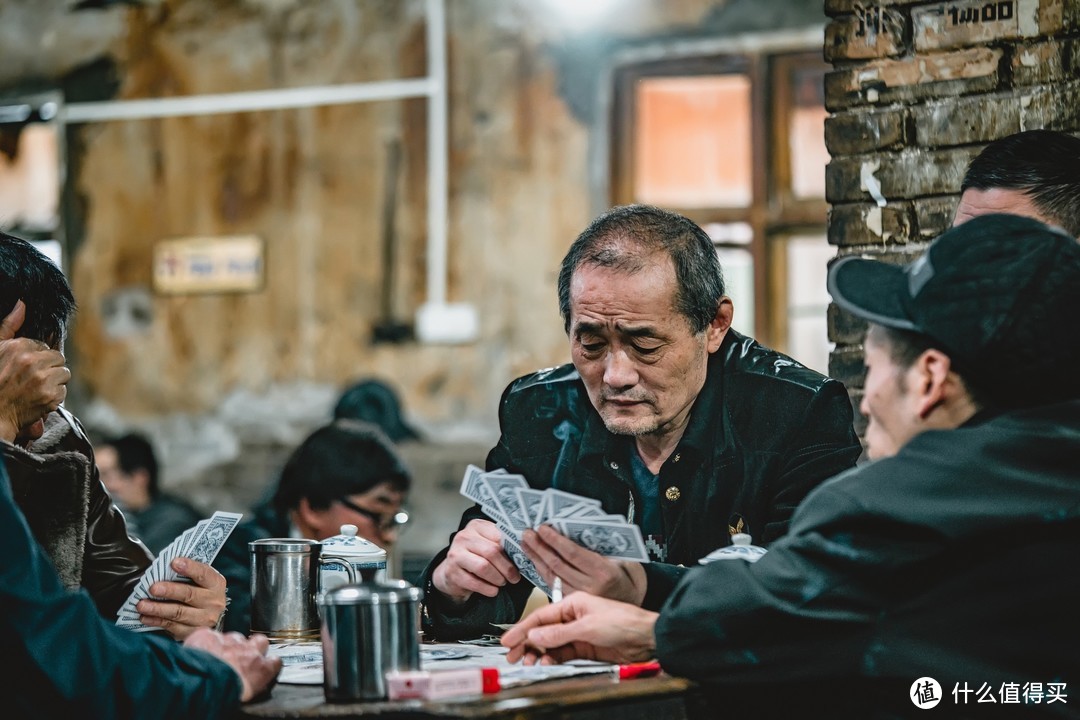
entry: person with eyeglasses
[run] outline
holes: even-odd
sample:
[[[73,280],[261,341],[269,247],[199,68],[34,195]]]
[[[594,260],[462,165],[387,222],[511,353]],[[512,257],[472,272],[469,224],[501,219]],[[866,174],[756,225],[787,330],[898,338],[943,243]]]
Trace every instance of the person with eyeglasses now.
[[[357,534],[389,552],[409,518],[404,506],[411,482],[411,475],[392,442],[381,429],[371,424],[354,420],[337,419],[311,433],[293,452],[286,462],[270,498],[254,509],[253,517],[237,526],[214,562],[214,567],[226,578],[229,607],[224,620],[224,629],[246,633],[250,631],[250,560],[248,542],[271,537],[307,538],[321,541],[340,533],[342,525],[351,524],[357,527]]]
[[[368,518],[379,533],[390,535],[399,532],[409,522],[410,516],[407,510],[400,508],[395,512],[390,514],[380,513],[363,507],[345,498],[339,498],[337,503],[364,517]],[[396,535],[392,536],[396,539]]]

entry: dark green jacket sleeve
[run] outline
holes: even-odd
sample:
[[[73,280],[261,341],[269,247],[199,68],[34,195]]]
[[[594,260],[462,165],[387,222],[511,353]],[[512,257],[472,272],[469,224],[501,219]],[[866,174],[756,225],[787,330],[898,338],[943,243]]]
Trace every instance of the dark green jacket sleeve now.
[[[13,499],[6,470],[0,465],[0,570],[0,645],[9,661],[4,677],[6,709],[16,717],[151,718],[215,718],[231,716],[239,703],[242,681],[231,667],[207,653],[183,647],[161,634],[123,631],[100,617],[91,599],[83,592],[71,593],[63,589],[55,570],[31,534]]]

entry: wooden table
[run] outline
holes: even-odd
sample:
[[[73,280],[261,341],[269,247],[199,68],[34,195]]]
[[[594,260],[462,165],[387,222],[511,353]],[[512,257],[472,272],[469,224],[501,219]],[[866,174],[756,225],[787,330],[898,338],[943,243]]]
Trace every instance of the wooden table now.
[[[512,718],[516,720],[686,720],[695,698],[694,685],[690,681],[661,674],[656,677],[619,681],[608,676],[590,675],[553,680],[512,688],[487,696],[435,701],[410,700],[355,703],[326,703],[322,686],[280,684],[274,687],[268,700],[242,705],[238,718],[363,718],[382,717],[398,719],[405,718]]]

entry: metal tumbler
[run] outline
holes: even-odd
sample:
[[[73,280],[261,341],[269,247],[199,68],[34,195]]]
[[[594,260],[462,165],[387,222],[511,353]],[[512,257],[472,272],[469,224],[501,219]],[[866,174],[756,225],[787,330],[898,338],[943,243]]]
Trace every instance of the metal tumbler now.
[[[318,601],[322,616],[321,636],[323,652],[325,700],[332,702],[350,702],[383,699],[387,697],[386,672],[393,670],[420,670],[419,641],[420,620],[419,613],[421,591],[403,579],[384,582],[375,581],[344,585],[324,592]]]
[[[344,558],[321,554],[321,543],[312,539],[269,538],[249,542],[251,581],[251,632],[264,634],[274,641],[305,640],[318,640],[320,621],[317,600],[320,589],[320,567],[331,562],[348,564]],[[345,567],[345,571],[351,573],[352,567]]]

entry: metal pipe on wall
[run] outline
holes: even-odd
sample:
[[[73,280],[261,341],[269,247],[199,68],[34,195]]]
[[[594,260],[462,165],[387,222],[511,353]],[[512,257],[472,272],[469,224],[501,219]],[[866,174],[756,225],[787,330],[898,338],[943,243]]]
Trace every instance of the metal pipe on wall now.
[[[474,340],[479,331],[475,309],[470,304],[447,304],[448,145],[448,122],[445,0],[426,0],[427,77],[420,78],[362,83],[152,99],[73,103],[62,106],[61,119],[68,124],[261,111],[423,97],[428,99],[427,138],[428,169],[427,186],[428,191],[426,273],[426,301],[417,312],[417,334],[420,339],[429,342],[464,342]]]

